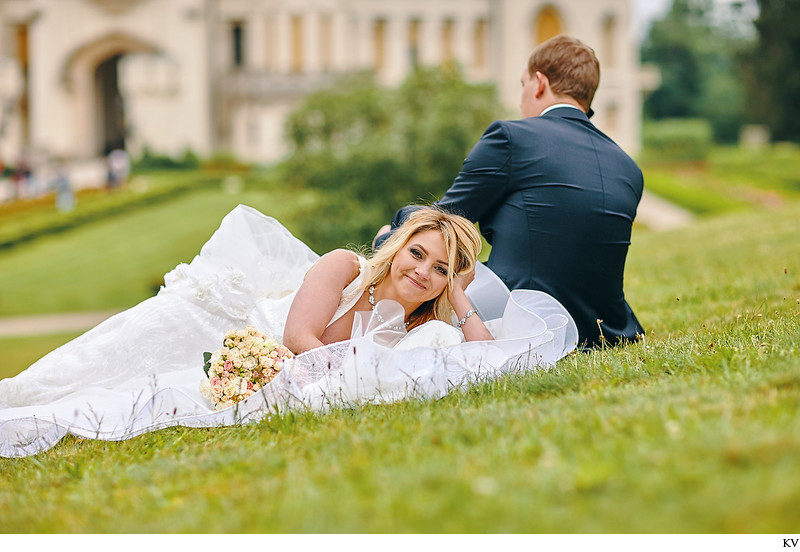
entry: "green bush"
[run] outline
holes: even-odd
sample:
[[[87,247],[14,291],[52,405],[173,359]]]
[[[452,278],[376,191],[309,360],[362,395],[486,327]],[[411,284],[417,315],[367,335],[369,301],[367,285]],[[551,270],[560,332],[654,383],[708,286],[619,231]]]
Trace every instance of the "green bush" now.
[[[643,128],[643,137],[644,155],[649,160],[690,161],[706,161],[713,145],[711,125],[707,121],[699,119],[666,119],[657,121],[645,121]]]
[[[199,164],[204,170],[209,171],[246,172],[250,170],[251,166],[246,163],[240,161],[233,153],[226,151],[218,151],[213,153],[210,157]]]
[[[145,145],[143,148],[141,157],[133,161],[132,166],[133,170],[139,172],[168,169],[179,170],[194,170],[200,168],[200,161],[197,155],[191,149],[187,149],[181,158],[174,158],[170,156],[151,152],[149,146]]]

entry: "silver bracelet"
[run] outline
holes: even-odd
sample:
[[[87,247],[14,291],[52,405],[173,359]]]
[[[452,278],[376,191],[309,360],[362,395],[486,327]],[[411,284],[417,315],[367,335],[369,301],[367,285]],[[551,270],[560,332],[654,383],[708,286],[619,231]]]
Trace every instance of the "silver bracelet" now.
[[[467,319],[474,314],[477,312],[471,309],[465,314],[465,316],[464,317],[460,319],[457,323],[457,327],[460,328],[465,324]]]

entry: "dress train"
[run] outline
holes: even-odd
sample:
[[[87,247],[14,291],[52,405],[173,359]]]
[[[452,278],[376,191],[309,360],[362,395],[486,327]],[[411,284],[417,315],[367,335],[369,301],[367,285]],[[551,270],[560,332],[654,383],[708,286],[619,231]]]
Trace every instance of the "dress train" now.
[[[190,264],[181,264],[165,276],[165,285],[157,295],[109,319],[47,355],[16,377],[0,380],[0,457],[23,457],[49,449],[68,433],[92,439],[121,440],[170,426],[209,427],[253,421],[286,409],[309,408],[317,411],[364,402],[389,402],[411,397],[439,397],[467,383],[513,371],[547,368],[575,348],[578,332],[569,314],[555,299],[541,292],[521,290],[511,292],[501,318],[486,322],[497,341],[464,343],[460,330],[436,320],[407,332],[402,328],[402,313],[392,301],[380,301],[375,312],[357,313],[352,339],[297,355],[263,390],[230,408],[218,411],[200,394],[199,385],[204,378],[202,353],[220,348],[224,332],[252,325],[279,340],[294,293],[318,256],[274,219],[241,204],[224,218],[220,227]],[[353,298],[342,297],[342,308]]]

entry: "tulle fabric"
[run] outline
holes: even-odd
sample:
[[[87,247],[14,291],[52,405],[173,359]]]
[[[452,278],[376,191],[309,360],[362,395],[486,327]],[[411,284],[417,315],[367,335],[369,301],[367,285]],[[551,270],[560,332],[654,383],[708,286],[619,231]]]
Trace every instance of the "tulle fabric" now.
[[[181,264],[165,276],[165,285],[157,295],[113,317],[51,353],[14,378],[0,380],[0,456],[21,457],[47,450],[68,434],[101,440],[122,440],[170,426],[207,427],[231,425],[259,419],[289,409],[319,410],[368,402],[389,402],[411,397],[432,398],[479,379],[494,377],[510,371],[544,369],[575,348],[578,332],[569,314],[551,296],[538,292],[513,291],[502,318],[487,322],[497,341],[464,343],[461,332],[446,322],[432,321],[406,333],[401,306],[391,301],[379,301],[375,312],[357,313],[351,340],[303,353],[285,365],[283,371],[257,394],[231,408],[218,411],[200,394],[199,385],[204,378],[202,353],[220,348],[224,332],[252,325],[280,340],[290,304],[305,274],[319,257],[278,222],[249,207],[240,205],[224,218],[220,227],[190,264]],[[335,319],[349,310],[361,294],[354,292],[360,281],[346,288]]]

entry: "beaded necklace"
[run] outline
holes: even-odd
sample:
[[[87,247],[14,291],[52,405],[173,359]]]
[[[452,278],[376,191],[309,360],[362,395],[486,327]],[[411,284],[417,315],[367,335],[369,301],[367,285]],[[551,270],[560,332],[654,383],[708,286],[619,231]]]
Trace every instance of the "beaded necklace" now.
[[[378,321],[383,324],[385,321],[378,311],[376,311],[376,302],[374,297],[374,293],[375,285],[373,284],[368,288],[369,298],[368,298],[373,310]],[[390,326],[389,329],[395,330],[399,330],[407,328],[410,323],[406,321],[403,326]]]

